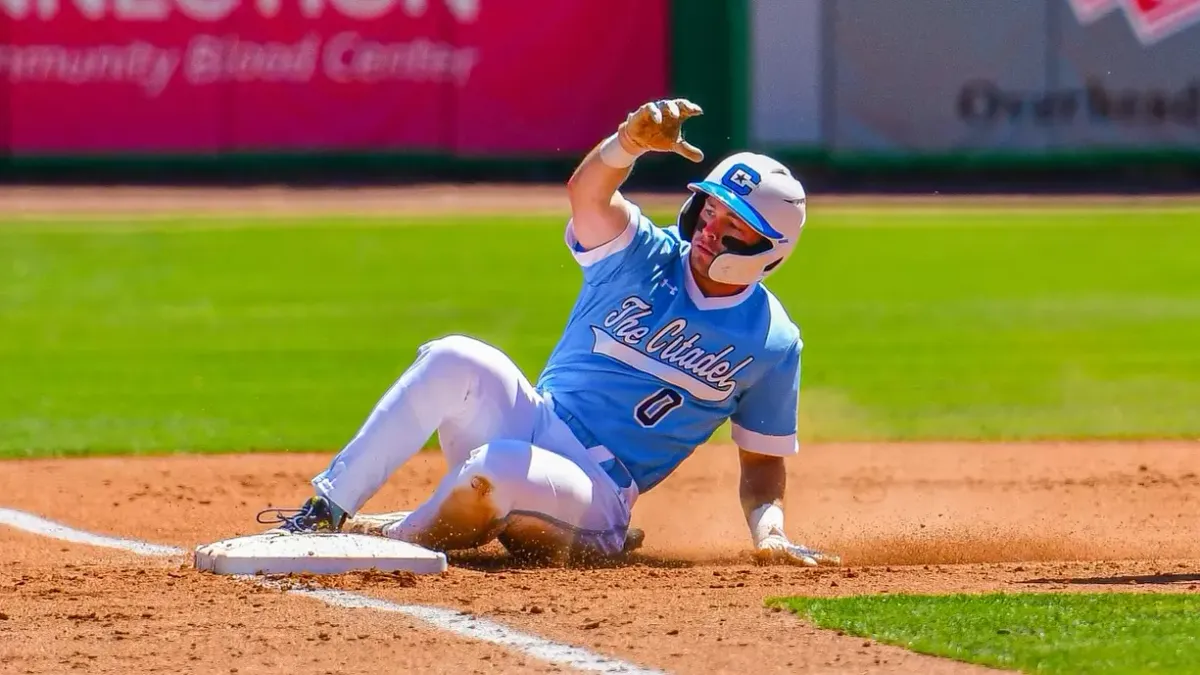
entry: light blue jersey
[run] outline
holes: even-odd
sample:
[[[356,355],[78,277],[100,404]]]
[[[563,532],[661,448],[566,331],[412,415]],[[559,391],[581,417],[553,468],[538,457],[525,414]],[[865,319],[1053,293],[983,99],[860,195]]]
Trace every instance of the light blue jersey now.
[[[604,445],[626,468],[642,494],[667,477],[728,418],[734,441],[747,451],[784,457],[797,453],[797,410],[802,342],[799,331],[775,296],[760,283],[731,298],[707,298],[696,288],[687,259],[690,243],[681,240],[677,226],[658,228],[634,206],[629,225],[616,239],[591,251],[580,248],[568,223],[565,240],[583,271],[584,282],[562,336],[537,383],[585,445]]]

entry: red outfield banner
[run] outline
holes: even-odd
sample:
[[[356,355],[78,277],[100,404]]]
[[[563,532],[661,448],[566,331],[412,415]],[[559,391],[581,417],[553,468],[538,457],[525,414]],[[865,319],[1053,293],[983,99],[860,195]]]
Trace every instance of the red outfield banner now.
[[[318,150],[451,152],[468,156],[587,150],[640,103],[666,95],[668,83],[668,0],[162,0],[0,0],[0,144],[14,154],[157,152],[199,153]]]

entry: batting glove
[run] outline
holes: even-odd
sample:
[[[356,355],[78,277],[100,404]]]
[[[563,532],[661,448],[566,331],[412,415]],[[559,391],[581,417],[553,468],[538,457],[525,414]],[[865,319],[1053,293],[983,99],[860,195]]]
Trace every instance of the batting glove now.
[[[841,561],[839,556],[820,552],[801,545],[792,543],[782,532],[775,531],[757,543],[753,555],[755,560],[760,564],[782,563],[813,567],[820,566],[839,566]]]
[[[630,114],[618,129],[618,134],[625,143],[642,151],[673,152],[697,163],[703,160],[704,155],[702,151],[682,138],[681,129],[683,122],[692,117],[702,115],[703,111],[699,106],[685,99],[670,99],[646,103]]]

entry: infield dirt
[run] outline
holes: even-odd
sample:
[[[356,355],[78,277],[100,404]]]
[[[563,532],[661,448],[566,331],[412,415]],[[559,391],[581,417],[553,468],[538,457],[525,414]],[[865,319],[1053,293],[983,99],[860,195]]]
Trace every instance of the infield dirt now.
[[[846,567],[819,570],[751,566],[737,496],[736,449],[707,445],[636,506],[635,523],[647,530],[647,546],[626,565],[599,569],[538,569],[513,565],[497,547],[452,557],[452,569],[440,576],[356,574],[298,579],[394,601],[459,609],[552,639],[670,672],[960,672],[971,668],[812,628],[794,617],[764,608],[765,596],[902,592],[1093,590],[1136,592],[1195,591],[1200,583],[1200,461],[1195,443],[993,444],[822,445],[808,447],[790,465],[787,509],[792,536],[843,554]],[[181,672],[391,672],[525,672],[555,669],[533,659],[417,624],[402,616],[343,609],[193,570],[188,556],[154,559],[43,538],[0,528],[0,664],[12,672]],[[309,494],[308,479],[326,463],[328,454],[268,454],[11,461],[0,475],[2,503],[90,531],[192,548],[218,539],[260,531],[254,515],[266,506],[294,507]],[[435,451],[407,464],[366,507],[372,512],[412,507],[429,494],[445,467]]]

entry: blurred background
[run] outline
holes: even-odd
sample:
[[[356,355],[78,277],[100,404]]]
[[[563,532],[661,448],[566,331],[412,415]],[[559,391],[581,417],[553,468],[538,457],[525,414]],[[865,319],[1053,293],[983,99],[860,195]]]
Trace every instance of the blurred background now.
[[[1200,44],[1200,2],[1152,0],[704,0],[164,0],[127,1],[18,0],[0,5],[0,179],[9,182],[289,182],[562,181],[582,154],[646,99],[683,96],[702,104],[707,114],[689,123],[685,133],[712,158],[744,148],[775,153],[793,165],[813,190],[876,191],[1080,190],[1156,191],[1190,189],[1200,176],[1200,87],[1196,67]],[[696,169],[670,157],[630,179],[636,189],[675,188]]]

